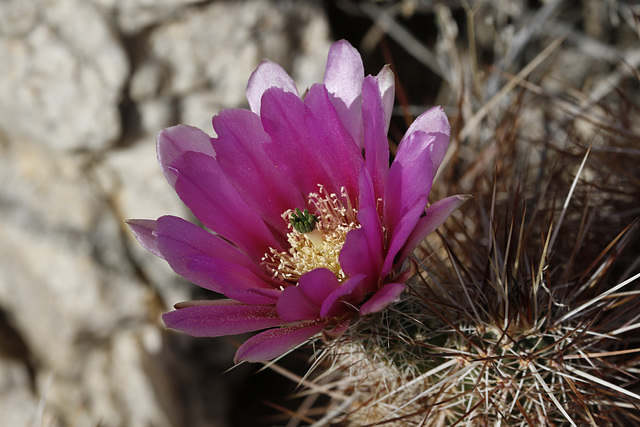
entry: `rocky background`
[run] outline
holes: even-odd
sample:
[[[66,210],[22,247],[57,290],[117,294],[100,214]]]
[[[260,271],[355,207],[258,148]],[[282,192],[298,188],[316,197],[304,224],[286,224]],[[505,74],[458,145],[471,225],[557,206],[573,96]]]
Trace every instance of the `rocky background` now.
[[[184,122],[211,132],[210,118],[222,108],[246,107],[244,92],[249,75],[264,57],[284,65],[297,82],[301,91],[322,78],[328,48],[334,39],[346,37],[365,54],[367,72],[374,73],[393,56],[404,88],[404,104],[415,116],[435,102],[444,104],[457,120],[471,116],[504,85],[507,74],[485,72],[486,86],[458,80],[467,67],[516,72],[557,36],[569,36],[559,54],[548,59],[541,73],[552,73],[543,89],[557,94],[587,86],[601,99],[615,90],[596,85],[609,75],[628,78],[639,65],[637,12],[615,0],[550,1],[442,1],[438,10],[431,1],[410,0],[386,2],[263,0],[224,1],[166,0],[0,0],[0,426],[255,426],[261,420],[269,425],[286,425],[286,417],[264,420],[266,404],[294,391],[295,383],[267,371],[256,374],[257,367],[243,365],[225,373],[231,366],[234,347],[231,339],[195,339],[165,331],[159,316],[176,302],[207,294],[176,276],[165,263],[145,251],[134,240],[123,222],[130,218],[154,218],[166,214],[190,216],[164,179],[155,159],[155,136],[161,128]],[[543,110],[532,111],[531,138],[541,137]],[[470,88],[482,94],[473,105],[455,105]],[[470,22],[475,22],[473,47],[463,29]],[[473,48],[479,61],[457,62]],[[461,135],[477,143],[487,137],[480,133]],[[451,54],[457,42],[463,47],[458,58]],[[391,135],[397,142],[403,131],[396,126]],[[306,361],[293,357],[292,365]]]
[[[176,302],[191,298],[196,286],[181,281],[165,263],[146,252],[132,238],[123,221],[129,218],[155,218],[164,214],[189,215],[160,172],[155,156],[155,136],[161,128],[184,122],[211,131],[211,117],[224,107],[246,107],[244,92],[248,76],[265,57],[285,65],[302,88],[321,80],[331,39],[326,16],[319,2],[269,1],[119,0],[3,0],[0,4],[0,291],[0,426],[132,426],[241,425],[230,420],[235,394],[253,368],[246,366],[221,376],[232,364],[234,348],[227,340],[198,340],[166,333],[159,316]]]

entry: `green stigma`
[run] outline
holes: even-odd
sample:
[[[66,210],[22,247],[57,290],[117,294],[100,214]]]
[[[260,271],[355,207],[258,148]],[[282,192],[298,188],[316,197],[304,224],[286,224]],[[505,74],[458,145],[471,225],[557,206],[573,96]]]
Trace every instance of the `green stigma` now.
[[[315,229],[318,218],[314,215],[309,213],[309,212],[306,208],[303,213],[300,209],[296,208],[296,212],[292,213],[290,217],[290,221],[294,229],[299,232],[303,234],[309,233]]]

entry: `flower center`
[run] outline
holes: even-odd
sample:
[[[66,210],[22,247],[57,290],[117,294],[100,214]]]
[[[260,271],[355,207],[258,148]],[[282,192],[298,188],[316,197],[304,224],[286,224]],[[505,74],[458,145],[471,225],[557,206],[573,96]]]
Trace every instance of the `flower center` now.
[[[347,279],[339,264],[339,255],[349,231],[360,227],[356,217],[358,211],[351,206],[345,189],[341,188],[341,197],[333,193],[329,194],[320,184],[318,193],[310,193],[308,197],[310,209],[315,213],[310,213],[308,209],[302,211],[298,208],[285,211],[282,216],[291,231],[287,235],[287,239],[290,245],[288,252],[279,252],[272,248],[262,259],[269,270],[273,272],[273,276],[286,281],[297,282],[300,276],[317,268],[326,268],[332,271],[341,282]]]

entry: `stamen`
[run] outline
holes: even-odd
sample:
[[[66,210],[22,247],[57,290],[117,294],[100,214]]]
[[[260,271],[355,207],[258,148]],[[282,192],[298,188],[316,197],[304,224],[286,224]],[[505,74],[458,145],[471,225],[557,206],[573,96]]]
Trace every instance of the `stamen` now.
[[[340,282],[347,279],[339,264],[339,255],[346,238],[347,232],[360,227],[357,221],[357,210],[352,207],[345,189],[341,189],[341,197],[327,192],[323,186],[319,185],[319,192],[309,194],[308,199],[309,206],[316,214],[311,214],[307,208],[302,212],[299,208],[287,210],[282,216],[292,231],[286,235],[290,246],[289,252],[279,252],[272,248],[263,258],[265,265],[273,272],[273,276],[286,281],[297,282],[300,276],[316,268],[326,268],[334,272]]]

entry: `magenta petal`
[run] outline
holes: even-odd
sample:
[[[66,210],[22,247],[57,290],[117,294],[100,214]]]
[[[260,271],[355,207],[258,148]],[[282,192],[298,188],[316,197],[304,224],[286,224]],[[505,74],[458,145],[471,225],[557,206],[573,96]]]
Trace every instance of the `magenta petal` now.
[[[234,301],[225,300],[221,301],[211,301],[212,304],[191,306],[183,308],[164,314],[163,319],[167,328],[174,329],[198,337],[214,337],[244,333],[274,327],[280,325],[281,321],[274,306],[268,305],[249,305],[239,304]]]
[[[161,258],[164,258],[157,246],[153,233],[156,226],[156,221],[150,220],[136,219],[138,220],[130,220],[126,221],[138,242],[146,249],[155,255]]]
[[[248,303],[273,303],[280,292],[274,293],[275,289],[271,278],[263,272],[249,259],[236,248],[224,240],[180,218],[166,216],[158,219],[154,233],[157,248],[170,265],[177,273],[196,284],[205,288],[224,294],[229,297]],[[244,295],[246,290],[261,289],[261,294],[251,293]]]
[[[370,262],[369,245],[367,233],[364,229],[361,228],[349,231],[346,237],[345,242],[339,256],[339,261],[342,269],[349,277],[357,274],[363,274],[366,276],[371,277],[374,273],[373,269],[374,265]]]
[[[266,90],[272,87],[277,87],[294,94],[298,97],[298,92],[294,81],[284,69],[280,65],[267,60],[264,60],[252,74],[248,82],[246,94],[251,109],[255,114],[260,114],[261,100],[263,95]]]
[[[368,76],[364,81],[362,89],[362,117],[364,129],[364,147],[365,165],[371,177],[374,189],[375,199],[382,198],[384,195],[389,168],[389,149],[387,137],[387,125],[385,115],[380,95],[378,83],[374,77]]]
[[[364,303],[360,309],[360,314],[364,316],[371,313],[380,311],[398,299],[400,295],[405,289],[406,285],[402,283],[388,283],[381,288],[365,303]]]
[[[221,171],[215,159],[201,153],[186,152],[171,164],[177,175],[175,186],[176,191],[182,200],[205,226],[235,244],[253,260],[259,265],[264,254],[269,252],[269,248],[283,250],[282,246],[269,230],[260,216],[247,205]]]
[[[186,255],[189,254],[186,258],[201,254],[225,260],[245,267],[257,274],[261,272],[260,268],[236,247],[231,244],[227,241],[201,228],[190,222],[178,217],[168,215],[158,218],[154,231],[154,237],[161,242],[157,244],[159,249],[167,252],[174,251],[179,252],[178,248],[170,248],[172,244],[184,247],[182,253]],[[190,252],[187,247],[193,248],[196,252]]]
[[[291,322],[303,320],[313,320],[319,318],[319,307],[308,298],[300,287],[296,286],[289,286],[283,291],[276,304],[280,317],[286,322]]]
[[[363,167],[360,176],[359,210],[357,216],[361,227],[348,233],[339,257],[341,267],[348,276],[354,276],[358,274],[365,274],[374,284],[379,280],[383,259],[383,232],[376,206],[371,180],[367,171]]]
[[[212,146],[209,135],[197,128],[185,125],[177,125],[163,130],[158,134],[157,141],[157,151],[158,159],[164,174],[171,185],[174,186],[176,178],[175,172],[170,168],[170,164],[184,153],[188,151],[200,152],[206,154],[211,157],[215,157],[215,152]]]
[[[401,147],[405,150],[399,149],[396,158],[391,166],[389,173],[385,198],[385,222],[391,233],[409,209],[413,207],[418,199],[427,197],[430,191],[435,173],[429,149],[420,149],[423,142],[428,142],[434,140],[431,136],[417,131],[408,138],[403,138]]]
[[[275,302],[280,292],[273,288],[270,279],[261,270],[236,248],[225,241],[180,218],[165,216],[156,221],[144,220],[129,221],[130,226],[143,246],[158,256],[165,259],[177,273],[196,284],[210,290],[222,293],[229,297],[248,303],[263,304]]]
[[[223,289],[223,294],[229,298],[248,304],[265,305],[271,305],[275,304],[282,293],[281,289],[251,287],[252,284],[248,284],[243,287],[237,287],[232,284],[228,284]]]
[[[321,307],[320,315],[324,317],[336,317],[346,313],[351,310],[357,310],[357,306],[365,295],[369,290],[364,287],[367,283],[365,274],[361,274],[356,276],[351,277],[325,299]]]
[[[395,100],[395,76],[389,65],[385,65],[380,71],[376,77],[379,89],[382,99],[382,105],[384,110],[385,120],[385,128],[388,130]]]
[[[325,268],[318,268],[306,273],[300,277],[298,286],[315,306],[319,309],[326,298],[340,286],[340,283],[333,272]]]
[[[403,138],[403,141],[411,136],[416,132],[424,132],[425,134],[432,135],[434,139],[428,139],[422,140],[422,145],[414,147],[407,154],[408,158],[414,156],[416,151],[429,148],[434,173],[437,171],[446,153],[448,147],[451,130],[446,114],[441,106],[436,106],[421,114],[411,125]],[[402,141],[397,154],[401,156],[402,145]]]
[[[329,53],[324,78],[324,84],[331,95],[331,100],[356,144],[362,148],[361,107],[361,90],[364,77],[364,69],[361,57],[357,50],[345,40],[341,40],[332,44]]]
[[[382,278],[386,277],[393,268],[395,266],[405,261],[397,255],[405,245],[408,238],[413,231],[427,202],[427,195],[420,197],[412,207],[408,209],[405,215],[394,230],[390,237],[390,242],[384,262],[381,273]]]
[[[404,221],[409,210],[414,209],[417,202],[424,200],[424,205],[419,209],[418,216],[423,212],[432,185],[436,169],[435,163],[439,154],[434,152],[434,148],[442,146],[437,140],[448,141],[448,135],[437,133],[427,133],[420,131],[415,131],[407,137],[403,138],[395,160],[390,168],[385,195],[384,220],[388,235],[394,236],[396,228]]]
[[[268,361],[305,342],[320,332],[328,325],[328,321],[324,319],[312,322],[307,322],[292,326],[268,330],[258,334],[245,342],[237,351],[234,360],[237,363],[241,361],[254,362]]]
[[[229,298],[248,304],[274,304],[283,291],[274,288],[267,282],[243,266],[217,258],[206,255],[200,255],[192,254],[184,265],[169,262],[173,269],[184,277],[198,285],[223,294]]]
[[[213,118],[213,125],[218,137],[212,141],[216,154],[216,161],[227,178],[250,208],[263,218],[270,227],[280,233],[283,239],[289,231],[287,224],[281,216],[283,212],[294,207],[303,207],[306,202],[296,187],[274,165],[267,156],[264,148],[270,141],[269,135],[264,131],[260,117],[248,110],[228,109]]]
[[[305,197],[310,193],[318,191],[318,183],[331,183],[329,174],[318,160],[316,149],[309,141],[309,133],[305,125],[305,108],[303,102],[296,95],[285,92],[278,88],[272,88],[265,92],[262,99],[261,117],[264,130],[270,135],[270,140],[264,148],[269,159],[274,165],[290,182],[295,183],[296,186]]]
[[[302,275],[297,286],[291,286],[285,289],[279,298],[277,304],[278,311],[283,320],[288,321],[313,320],[321,317],[320,312],[320,308],[327,297],[335,290],[340,287],[340,283],[333,272],[325,268],[318,268]]]
[[[326,88],[318,83],[311,87],[304,100],[304,104],[306,108],[305,117],[305,124],[307,129],[309,141],[318,161],[330,175],[332,187],[326,184],[330,193],[340,194],[340,187],[344,187],[354,203],[358,189],[358,174],[363,161],[361,151],[345,127],[329,98]]]
[[[458,195],[454,195],[441,200],[434,203],[426,209],[425,216],[419,219],[414,229],[407,239],[403,249],[400,251],[398,259],[406,259],[420,242],[428,235],[434,231],[456,210],[471,196]]]

